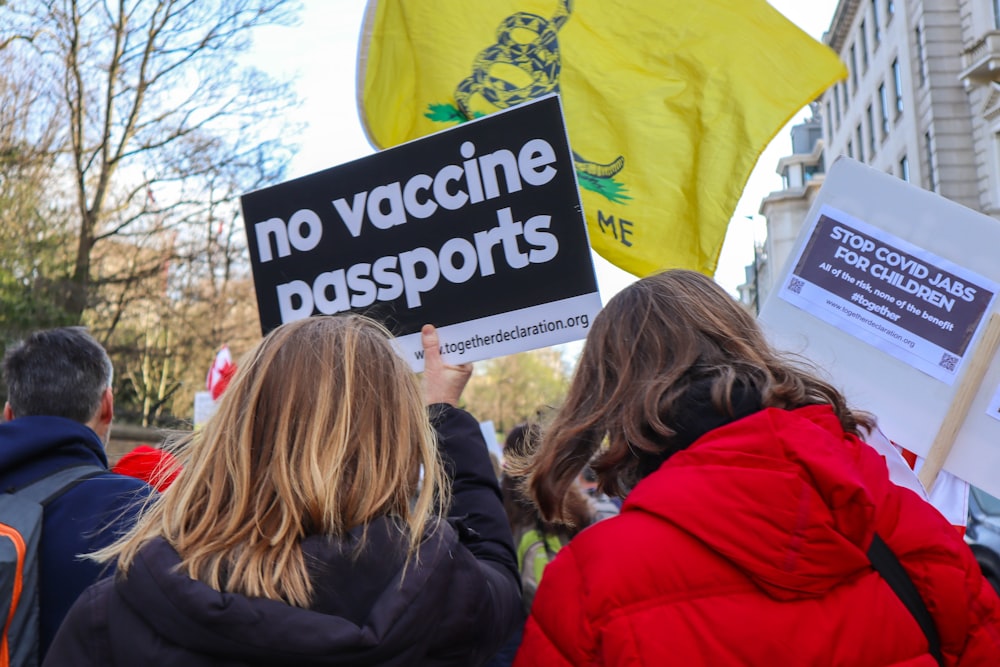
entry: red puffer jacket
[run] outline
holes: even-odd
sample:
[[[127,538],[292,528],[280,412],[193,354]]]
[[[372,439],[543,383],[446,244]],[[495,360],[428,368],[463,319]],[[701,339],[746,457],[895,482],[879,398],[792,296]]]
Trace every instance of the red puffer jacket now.
[[[865,552],[876,530],[899,558],[923,596],[939,630],[947,665],[1000,665],[1000,600],[983,578],[970,551],[947,520],[915,494],[890,483],[883,459],[871,448],[844,432],[828,406],[814,406],[791,411],[768,409],[709,432],[639,483],[627,498],[620,515],[587,528],[557,555],[544,574],[514,667],[566,665],[629,665],[935,667],[921,629],[890,587],[871,567]]]

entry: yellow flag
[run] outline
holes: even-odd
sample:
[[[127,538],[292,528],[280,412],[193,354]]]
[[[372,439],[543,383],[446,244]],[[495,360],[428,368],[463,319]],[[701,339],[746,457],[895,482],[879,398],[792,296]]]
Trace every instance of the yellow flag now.
[[[713,275],[730,217],[760,152],[797,111],[847,73],[835,52],[808,36],[762,0],[369,0],[359,57],[358,102],[368,138],[378,149],[392,146],[551,92],[560,92],[592,247],[612,263],[639,277],[667,268],[685,267]]]

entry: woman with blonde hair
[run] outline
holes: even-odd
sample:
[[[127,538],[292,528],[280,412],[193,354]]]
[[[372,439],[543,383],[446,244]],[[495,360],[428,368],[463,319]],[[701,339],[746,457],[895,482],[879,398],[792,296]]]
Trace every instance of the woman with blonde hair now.
[[[891,482],[883,458],[860,439],[874,426],[871,416],[849,409],[843,396],[806,365],[792,362],[771,348],[754,319],[711,279],[693,271],[673,270],[638,281],[612,298],[593,323],[566,399],[550,425],[531,464],[529,489],[546,519],[559,519],[566,510],[562,500],[592,456],[601,490],[626,497],[620,514],[589,527],[558,552],[539,585],[515,667],[574,665],[838,665],[858,667],[1000,664],[1000,602],[953,526],[918,495]],[[913,597],[897,593],[905,588],[885,564],[894,556],[929,616],[922,616]]]
[[[509,530],[478,422],[455,406],[472,368],[442,364],[436,331],[429,326],[422,332],[426,364],[423,387],[393,348],[387,330],[360,315],[306,318],[277,328],[242,360],[212,419],[178,450],[180,473],[161,499],[146,510],[135,529],[93,557],[117,564],[117,575],[90,587],[73,607],[46,659],[45,665],[473,665],[485,662],[520,619],[518,572]]]

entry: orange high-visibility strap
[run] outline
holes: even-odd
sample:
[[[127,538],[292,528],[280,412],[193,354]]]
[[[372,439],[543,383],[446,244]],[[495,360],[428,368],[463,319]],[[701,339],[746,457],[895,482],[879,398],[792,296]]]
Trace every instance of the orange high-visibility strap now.
[[[22,588],[23,569],[26,547],[23,539],[19,532],[4,524],[0,524],[0,536],[10,539],[14,546],[17,556],[17,562],[10,609],[0,640],[0,667],[9,667],[10,661],[9,653],[8,636],[9,629],[18,606]]]

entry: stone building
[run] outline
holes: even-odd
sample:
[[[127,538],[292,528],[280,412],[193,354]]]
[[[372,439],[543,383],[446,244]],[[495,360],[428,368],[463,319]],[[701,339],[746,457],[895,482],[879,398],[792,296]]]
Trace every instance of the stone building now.
[[[748,268],[748,284],[752,281],[758,291],[758,301],[761,305],[774,287],[777,277],[793,247],[804,219],[823,182],[825,172],[823,130],[821,119],[814,103],[813,117],[804,123],[793,127],[791,131],[792,154],[779,160],[776,171],[781,175],[783,188],[771,193],[762,200],[759,211],[767,220],[767,235],[761,252],[757,253],[757,263]],[[749,304],[754,302],[745,300]]]
[[[1000,0],[840,0],[823,41],[841,56],[848,69],[848,77],[823,93],[813,107],[822,127],[822,137],[814,147],[822,156],[825,171],[840,154],[848,156],[980,212],[1000,219]],[[775,273],[782,268],[814,194],[800,183],[788,180],[784,190],[772,193],[762,201],[761,213],[767,217],[769,243],[767,248],[768,280],[761,282],[761,303]],[[799,160],[808,160],[816,151],[795,151],[779,163],[779,172]]]

